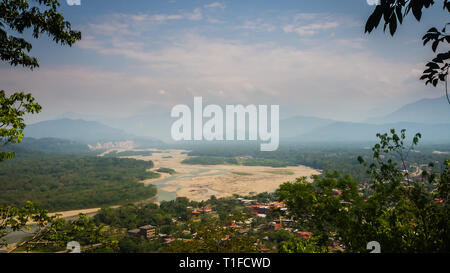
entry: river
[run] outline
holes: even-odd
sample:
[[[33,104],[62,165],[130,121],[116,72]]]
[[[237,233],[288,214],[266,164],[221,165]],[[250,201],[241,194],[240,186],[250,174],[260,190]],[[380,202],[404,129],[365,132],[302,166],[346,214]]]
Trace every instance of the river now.
[[[186,173],[176,173],[166,178],[153,182],[147,185],[155,185],[157,188],[157,202],[176,200],[176,191],[167,191],[162,188],[169,186],[176,188],[176,190],[182,189],[182,186],[173,184],[167,185],[165,184],[171,181],[178,180],[178,181],[183,180],[189,180],[197,177],[206,176],[210,176],[221,175],[229,173],[229,171],[221,169],[196,168],[195,168],[183,168],[179,168],[177,169],[195,170],[194,172]],[[217,192],[209,188],[208,190],[210,194],[216,194]],[[210,172],[215,171],[214,174]]]

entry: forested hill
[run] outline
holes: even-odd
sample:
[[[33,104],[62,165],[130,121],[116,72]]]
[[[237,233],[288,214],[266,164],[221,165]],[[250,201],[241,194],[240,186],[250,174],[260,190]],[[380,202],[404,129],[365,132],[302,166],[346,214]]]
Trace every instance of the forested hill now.
[[[47,138],[51,137],[63,139],[67,139],[90,144],[94,144],[99,141],[110,141],[125,140],[130,138],[130,135],[121,130],[107,126],[98,122],[92,121],[87,121],[79,119],[75,120],[71,119],[60,119],[58,120],[52,120],[44,121],[29,125],[25,128],[24,132],[26,136],[36,138]]]
[[[14,151],[20,155],[29,153],[31,151],[37,151],[49,153],[62,154],[85,154],[91,152],[88,146],[85,144],[70,140],[61,139],[55,138],[45,138],[37,139],[26,137],[20,143],[16,144],[7,146],[8,150]]]
[[[151,178],[160,177],[158,173],[146,171],[154,166],[152,161],[141,161],[133,159],[106,158],[93,156],[79,155],[62,155],[48,154],[37,151],[24,153],[12,160],[5,161],[0,164],[0,205],[7,204],[21,207],[26,201],[34,201],[50,211],[55,211],[97,207],[127,203],[150,198],[156,195],[156,188],[152,186],[147,187],[138,181]]]

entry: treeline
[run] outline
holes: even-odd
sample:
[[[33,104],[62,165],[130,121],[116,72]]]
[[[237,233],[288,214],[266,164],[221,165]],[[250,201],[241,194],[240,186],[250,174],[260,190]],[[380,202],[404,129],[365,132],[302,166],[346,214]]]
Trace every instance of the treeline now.
[[[120,151],[122,152],[116,151],[112,151],[104,155],[106,157],[110,157],[129,156],[150,156],[154,153],[157,153],[154,151]]]
[[[316,169],[332,172],[336,170],[342,173],[348,174],[360,183],[369,182],[369,176],[366,170],[358,161],[356,157],[361,156],[366,159],[370,160],[372,150],[367,147],[347,145],[292,145],[280,146],[279,150],[268,153],[259,151],[259,148],[249,145],[236,145],[196,146],[188,155],[193,157],[185,160],[181,163],[192,164],[217,165],[218,164],[231,164],[251,166],[260,166],[283,167],[303,165]],[[436,171],[439,171],[441,163],[449,155],[433,153],[433,151],[448,151],[448,145],[435,145],[431,146],[423,145],[408,153],[408,163],[426,164],[433,162],[438,165]],[[393,155],[394,160],[400,161]]]
[[[106,158],[93,156],[71,155],[54,155],[35,152],[28,153],[19,153],[15,159],[3,162],[0,166],[0,205],[5,204],[19,206],[28,201],[33,201],[50,211],[78,209],[120,204],[146,199],[156,195],[156,188],[152,186],[145,186],[138,182],[145,179],[160,177],[160,174],[146,171],[154,166],[152,161],[141,161],[133,159]]]
[[[55,154],[94,154],[97,152],[92,152],[87,145],[75,141],[55,138],[44,138],[38,139],[26,137],[21,142],[13,145],[9,145],[5,147],[1,147],[0,151],[11,151],[20,154],[26,155],[33,151],[43,152]]]
[[[181,163],[185,164],[202,165],[236,165],[240,163],[234,158],[215,156],[197,156],[199,157],[195,157],[184,159]]]
[[[156,172],[162,173],[175,174],[176,172],[175,170],[170,168],[165,168],[163,167],[156,170]]]

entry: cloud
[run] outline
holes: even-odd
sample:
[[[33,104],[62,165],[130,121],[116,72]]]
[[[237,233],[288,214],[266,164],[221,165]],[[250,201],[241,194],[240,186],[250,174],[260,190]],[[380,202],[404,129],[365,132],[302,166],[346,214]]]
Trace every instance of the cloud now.
[[[276,28],[274,25],[268,23],[264,23],[261,19],[257,19],[253,21],[247,21],[242,25],[237,27],[237,29],[243,29],[256,31],[261,32],[271,32],[277,29]]]
[[[130,14],[118,13],[112,14],[107,17],[103,23],[95,24],[88,24],[92,28],[96,28],[102,31],[106,31],[109,33],[113,33],[115,29],[117,31],[122,31],[127,28],[131,26],[141,26],[154,23],[161,24],[170,21],[188,20],[197,21],[203,19],[201,8],[195,8],[192,12],[180,11],[179,13],[167,14],[166,13],[148,14],[143,13],[137,14]]]
[[[338,22],[326,22],[322,23],[316,23],[302,26],[288,25],[287,25],[283,27],[283,31],[287,33],[292,33],[292,32],[296,33],[300,35],[313,35],[317,33],[322,30],[326,30],[334,28],[338,28],[339,24]]]
[[[326,42],[322,39],[308,39],[311,44],[306,47],[284,44],[280,41],[257,42],[244,40],[214,38],[190,29],[174,33],[159,32],[162,23],[171,20],[197,20],[203,17],[201,9],[194,9],[190,17],[184,12],[173,14],[117,14],[98,24],[88,24],[83,31],[83,40],[74,45],[83,51],[94,52],[100,60],[103,56],[113,63],[120,60],[120,65],[101,68],[101,62],[95,61],[96,66],[47,67],[31,72],[18,69],[0,69],[0,80],[4,89],[11,90],[32,90],[38,101],[47,109],[64,112],[68,111],[117,115],[130,115],[137,109],[156,104],[170,108],[178,103],[191,104],[194,96],[203,96],[206,103],[231,104],[279,104],[282,112],[287,110],[300,114],[351,120],[377,105],[390,101],[404,101],[405,96],[413,100],[424,96],[422,84],[417,77],[423,65],[400,62],[373,53],[365,47],[365,39],[348,37],[327,37]],[[316,19],[324,16],[313,14],[297,14],[289,19],[282,31],[309,35],[314,32],[334,29],[345,23],[327,16],[321,23]],[[232,24],[229,28],[270,32],[277,27],[260,19],[247,20],[242,26]],[[147,35],[150,30],[157,32],[157,46],[149,46],[155,39],[155,35]]]
[[[353,26],[360,27],[359,23],[357,24],[351,19],[347,17],[338,17],[334,15],[330,14],[320,13],[298,13],[293,15],[290,21],[283,26],[282,29],[285,33],[295,33],[302,36],[311,36],[323,31],[334,29],[341,27],[348,27]]]
[[[193,12],[191,13],[187,13],[186,16],[189,20],[193,20],[195,21],[202,20],[203,18],[203,16],[200,8],[195,8]]]
[[[226,6],[222,3],[218,2],[214,2],[209,4],[204,5],[204,8],[214,9],[217,8],[224,9],[225,7]]]
[[[129,94],[136,105],[151,101],[168,105],[180,103],[191,103],[193,96],[203,96],[214,103],[241,103],[245,104],[276,103],[283,107],[318,115],[339,118],[354,118],[356,111],[364,112],[367,108],[384,101],[418,94],[423,91],[422,86],[417,86],[417,73],[411,69],[411,64],[392,61],[365,50],[352,51],[348,46],[351,40],[338,39],[329,41],[326,45],[304,49],[288,46],[282,46],[271,43],[258,43],[250,44],[232,40],[214,39],[194,34],[187,34],[158,49],[130,48],[125,44],[93,41],[78,46],[109,56],[121,56],[139,62],[133,66],[134,74],[128,74],[125,69],[120,78],[113,75],[108,83],[102,86],[99,90],[108,90],[109,86],[122,87],[123,94]],[[96,85],[93,79],[92,85]]]

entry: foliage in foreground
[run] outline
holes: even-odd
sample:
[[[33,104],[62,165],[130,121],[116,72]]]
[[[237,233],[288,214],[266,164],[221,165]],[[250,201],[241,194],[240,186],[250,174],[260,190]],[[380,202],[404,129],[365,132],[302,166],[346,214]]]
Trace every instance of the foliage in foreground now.
[[[420,135],[416,135],[410,148],[405,148],[405,135],[403,129],[400,135],[391,130],[391,134],[378,135],[381,142],[373,147],[373,162],[368,167],[368,173],[372,176],[373,183],[371,190],[364,197],[359,194],[356,181],[345,175],[341,176],[338,172],[329,173],[322,177],[315,176],[313,184],[300,177],[295,183],[284,183],[277,191],[280,200],[284,201],[297,221],[308,227],[319,240],[317,245],[326,247],[330,240],[336,240],[343,243],[347,252],[366,252],[366,246],[369,241],[376,241],[380,243],[382,252],[450,252],[450,206],[448,202],[450,194],[450,161],[446,159],[442,174],[431,174],[423,173],[423,180],[411,180],[389,156],[393,153],[400,154],[402,159],[417,145]],[[366,164],[364,160],[360,158],[361,163]],[[337,189],[341,194],[335,194]]]
[[[31,235],[15,245],[8,245],[5,239],[0,240],[0,247],[7,247],[8,251],[12,252],[16,250],[25,251],[38,251],[49,248],[64,251],[69,241],[78,241],[83,247],[84,252],[89,252],[102,247],[103,251],[111,250],[113,251],[118,249],[118,242],[110,238],[103,230],[103,226],[98,226],[85,215],[80,214],[77,220],[71,221],[67,221],[56,216],[49,216],[48,211],[31,202],[27,202],[27,204],[21,208],[6,206],[0,207],[0,238],[13,231],[22,231],[27,232]]]

